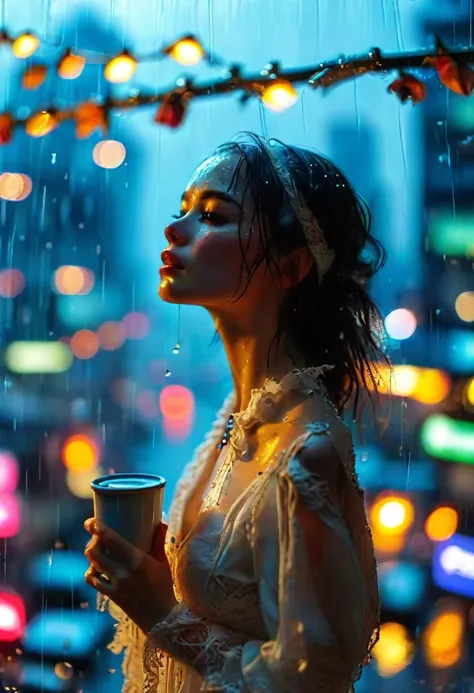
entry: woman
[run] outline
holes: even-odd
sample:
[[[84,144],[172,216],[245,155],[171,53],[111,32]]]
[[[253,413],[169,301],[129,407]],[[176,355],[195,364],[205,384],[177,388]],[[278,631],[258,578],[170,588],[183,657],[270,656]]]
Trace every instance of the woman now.
[[[163,252],[159,296],[167,302],[201,305],[209,310],[224,345],[234,381],[234,391],[225,403],[213,429],[178,483],[162,552],[149,557],[91,519],[85,523],[93,538],[85,552],[91,564],[85,580],[119,607],[111,611],[120,620],[112,651],[126,650],[124,668],[126,693],[142,690],[140,651],[144,642],[145,692],[286,693],[347,693],[358,676],[378,635],[378,592],[373,547],[355,470],[351,434],[340,417],[350,405],[357,416],[363,395],[377,391],[375,363],[385,359],[373,330],[381,325],[378,311],[367,293],[366,283],[384,262],[384,250],[371,235],[368,211],[343,175],[328,160],[309,151],[251,135],[222,146],[196,170],[183,197],[181,211],[165,232],[169,247]]]

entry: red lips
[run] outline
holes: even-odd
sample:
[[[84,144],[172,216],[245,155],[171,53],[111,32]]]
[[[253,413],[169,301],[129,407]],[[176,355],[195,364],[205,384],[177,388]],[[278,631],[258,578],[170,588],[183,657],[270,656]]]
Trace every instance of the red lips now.
[[[184,266],[180,260],[174,252],[170,250],[164,250],[161,255],[162,264],[168,267],[173,267],[177,269],[184,269]]]

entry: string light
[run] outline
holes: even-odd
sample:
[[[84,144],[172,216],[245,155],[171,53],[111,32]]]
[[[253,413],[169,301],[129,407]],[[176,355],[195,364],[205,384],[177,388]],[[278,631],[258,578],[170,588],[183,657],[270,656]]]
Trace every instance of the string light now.
[[[275,112],[279,112],[287,109],[296,103],[298,97],[296,91],[291,82],[284,80],[276,80],[275,82],[263,90],[261,97],[262,101],[266,107]]]
[[[204,49],[198,40],[194,36],[190,35],[176,42],[165,51],[174,61],[184,66],[193,66],[202,60],[205,54]]]
[[[37,50],[40,44],[40,40],[36,36],[29,32],[28,32],[21,35],[13,41],[12,46],[12,51],[16,58],[27,58],[32,56]]]
[[[74,54],[68,49],[58,65],[57,71],[60,77],[64,79],[75,79],[80,76],[84,69],[86,62],[85,58],[79,55]]]
[[[32,115],[26,122],[26,133],[33,137],[41,137],[47,135],[58,127],[59,121],[55,112],[47,110]]]
[[[104,76],[107,81],[119,84],[129,81],[135,73],[137,66],[137,60],[127,51],[123,51],[122,53],[111,60],[106,65],[104,71]]]
[[[314,89],[327,89],[339,83],[371,73],[386,74],[397,70],[399,77],[387,88],[403,102],[410,101],[415,104],[424,99],[427,92],[424,82],[404,70],[435,71],[442,85],[453,92],[468,96],[474,89],[474,48],[448,49],[437,36],[434,47],[426,51],[383,54],[380,49],[374,48],[366,55],[355,56],[345,60],[337,59],[320,63],[312,67],[283,70],[273,64],[266,67],[257,74],[244,76],[238,67],[230,67],[226,77],[199,83],[181,78],[171,87],[155,93],[141,93],[122,98],[109,99],[105,105],[89,103],[61,111],[52,108],[33,114],[27,119],[15,118],[9,113],[0,113],[0,145],[10,143],[15,127],[25,126],[28,134],[38,137],[48,134],[61,122],[69,120],[76,121],[76,137],[86,138],[98,128],[106,130],[109,112],[113,110],[125,110],[146,106],[158,106],[154,121],[175,128],[182,123],[191,100],[240,92],[243,103],[253,97],[261,99],[265,106],[277,112],[288,108],[297,101],[296,84],[305,84]],[[214,57],[210,58],[198,40],[193,35],[189,35],[150,55],[135,56],[126,50],[115,56],[109,56],[92,51],[67,51],[57,66],[58,75],[66,79],[73,79],[79,76],[86,64],[103,65],[105,79],[113,83],[124,83],[132,78],[140,62],[157,61],[166,56],[183,65],[194,65],[204,57],[213,65],[223,63]],[[4,31],[0,36],[0,42],[11,44],[15,56],[23,58],[31,56],[39,46],[39,39],[30,33],[24,33],[13,41]],[[28,67],[23,81],[31,88],[38,87],[49,68],[45,65]]]

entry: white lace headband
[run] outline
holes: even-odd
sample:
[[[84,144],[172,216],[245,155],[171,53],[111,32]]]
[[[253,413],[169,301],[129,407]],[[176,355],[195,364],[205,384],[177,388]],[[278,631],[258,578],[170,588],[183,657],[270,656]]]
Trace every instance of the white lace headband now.
[[[271,141],[269,145],[264,144],[266,150],[275,169],[275,171],[289,199],[292,208],[302,228],[310,250],[314,258],[317,267],[319,284],[321,284],[323,278],[333,263],[335,256],[334,250],[328,247],[323,231],[319,225],[318,221],[307,205],[302,194],[298,189],[292,175],[277,152],[277,147],[280,146],[277,142]]]

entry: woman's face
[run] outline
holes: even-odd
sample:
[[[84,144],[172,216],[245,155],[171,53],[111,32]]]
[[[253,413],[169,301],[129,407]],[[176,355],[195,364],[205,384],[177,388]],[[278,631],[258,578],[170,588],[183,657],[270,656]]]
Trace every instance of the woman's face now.
[[[247,263],[250,267],[257,256],[259,245],[259,232],[257,223],[252,223],[254,205],[249,194],[243,195],[243,181],[237,180],[229,192],[239,157],[236,152],[211,156],[196,170],[184,193],[179,216],[165,230],[168,246],[161,256],[159,296],[165,301],[186,304],[200,305],[210,309],[216,309],[243,303],[248,304],[264,296],[271,284],[271,278],[263,263],[259,266],[243,296],[238,298],[247,284],[247,272],[243,263],[243,252]]]

